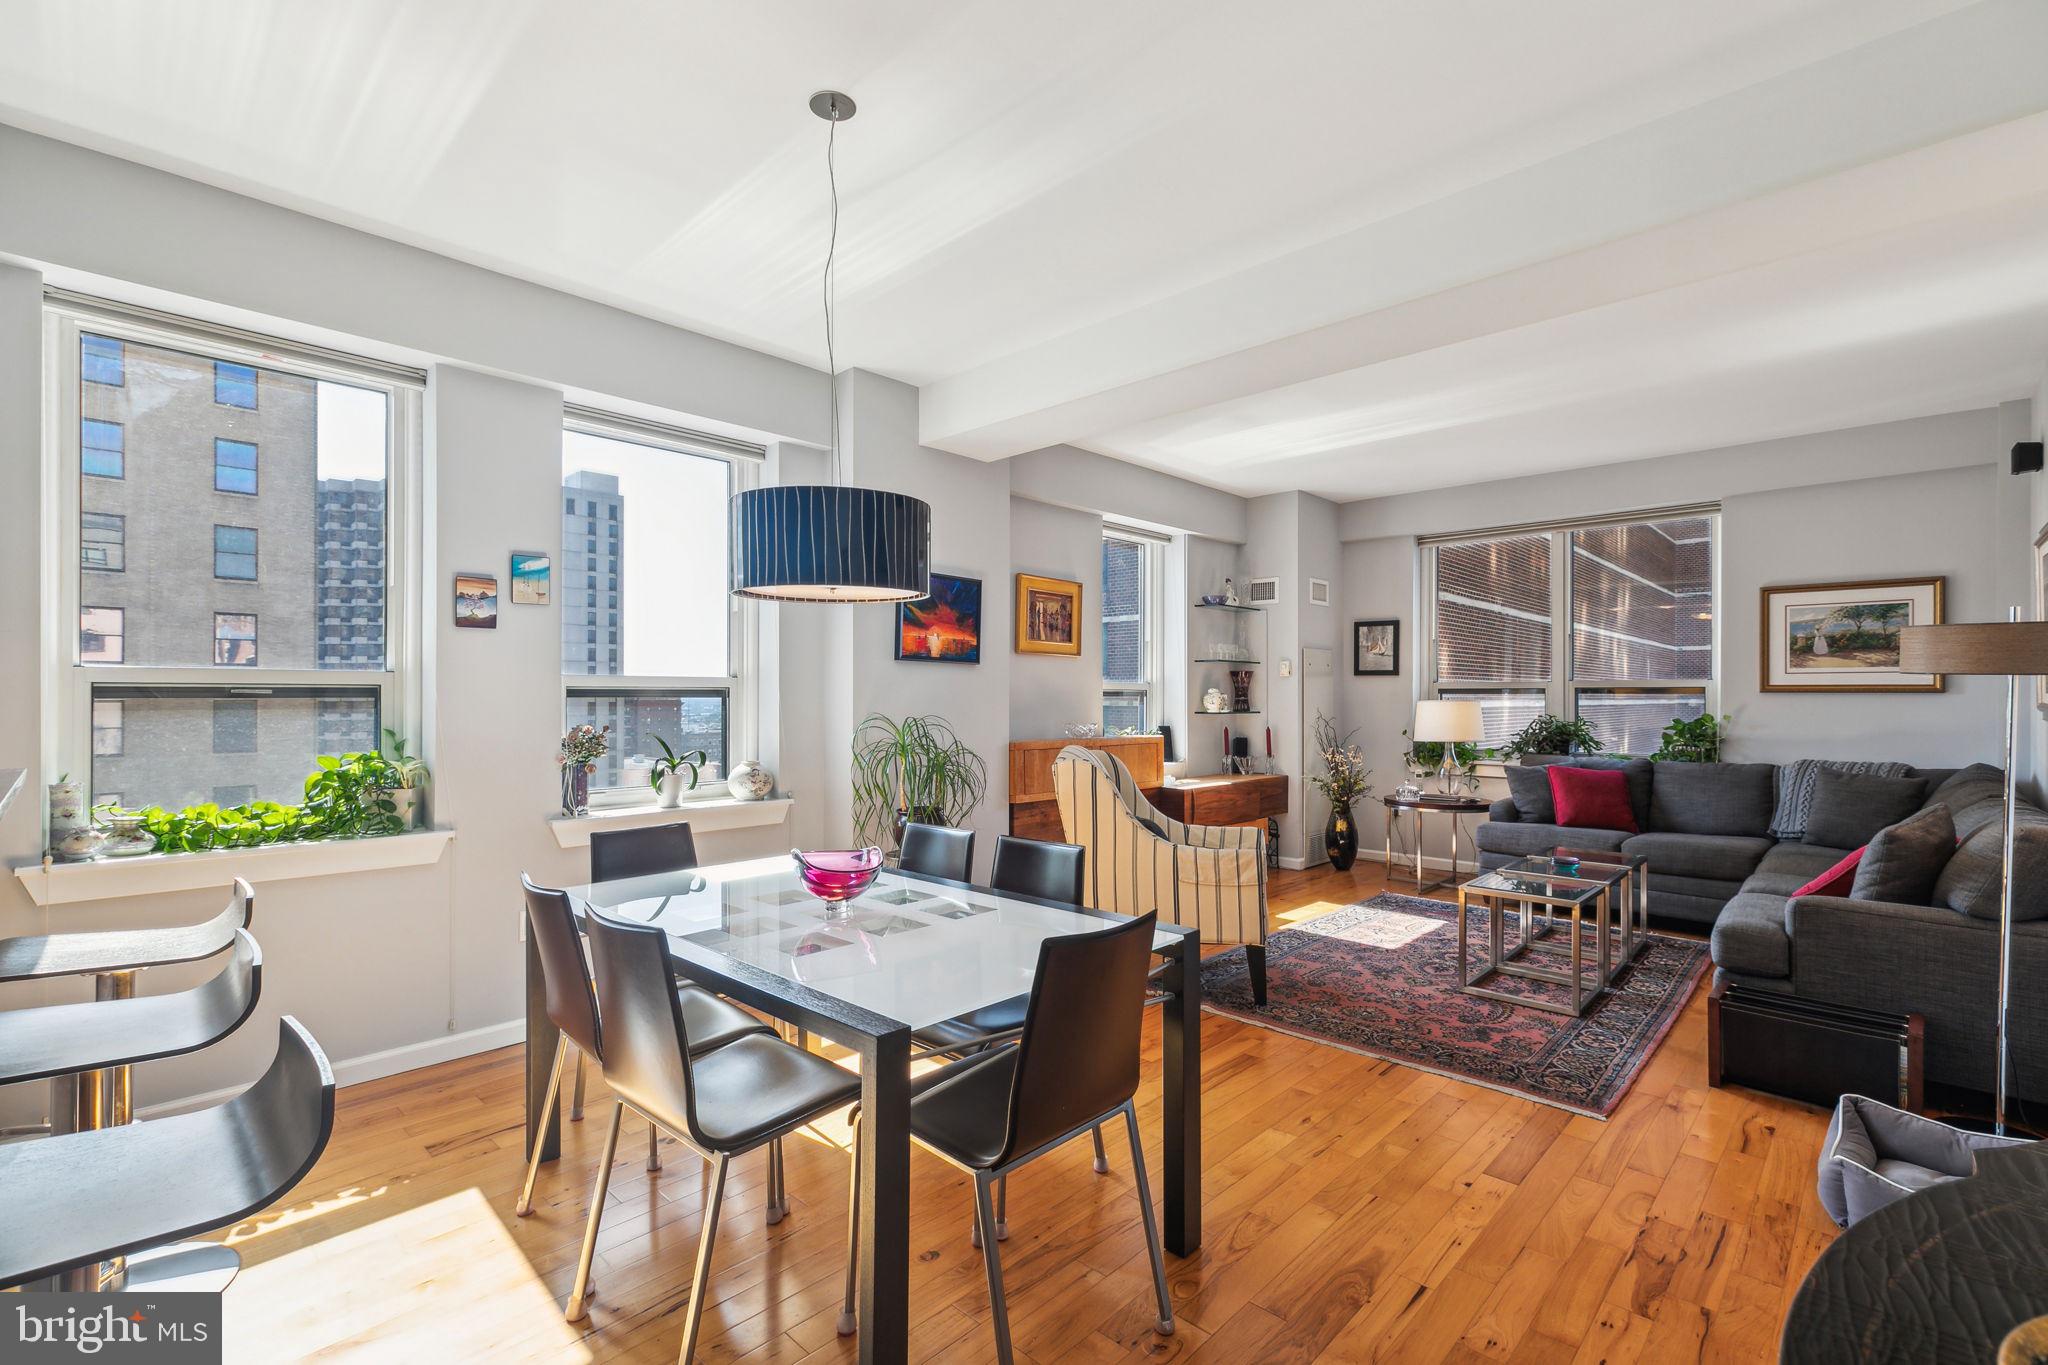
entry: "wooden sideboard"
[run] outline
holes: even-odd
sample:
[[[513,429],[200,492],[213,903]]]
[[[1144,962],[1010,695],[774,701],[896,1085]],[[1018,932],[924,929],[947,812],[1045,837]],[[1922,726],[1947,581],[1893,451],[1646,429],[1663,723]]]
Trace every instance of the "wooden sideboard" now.
[[[1219,774],[1186,778],[1147,795],[1162,813],[1190,825],[1264,825],[1267,820],[1285,814],[1288,809],[1288,778],[1278,774],[1246,775]]]
[[[1009,775],[1010,833],[1022,837],[1060,842],[1065,836],[1056,801],[1052,772],[1053,761],[1061,749],[1073,745],[1111,753],[1125,764],[1147,798],[1156,801],[1164,779],[1163,739],[1157,735],[1142,736],[1014,741],[1009,745]]]

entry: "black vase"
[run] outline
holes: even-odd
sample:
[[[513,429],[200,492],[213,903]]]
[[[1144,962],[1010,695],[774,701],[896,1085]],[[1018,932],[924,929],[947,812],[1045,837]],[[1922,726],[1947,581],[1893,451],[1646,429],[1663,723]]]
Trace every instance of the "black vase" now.
[[[1356,824],[1349,806],[1333,806],[1325,830],[1325,849],[1331,866],[1338,871],[1348,871],[1355,861],[1358,851],[1358,834]]]

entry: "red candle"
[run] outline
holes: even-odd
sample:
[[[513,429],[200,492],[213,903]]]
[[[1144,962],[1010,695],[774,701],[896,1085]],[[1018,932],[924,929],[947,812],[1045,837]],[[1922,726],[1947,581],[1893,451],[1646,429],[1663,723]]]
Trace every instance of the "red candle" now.
[[[1270,725],[1265,729],[1265,750],[1266,756],[1270,759],[1273,753],[1272,746],[1272,739]]]

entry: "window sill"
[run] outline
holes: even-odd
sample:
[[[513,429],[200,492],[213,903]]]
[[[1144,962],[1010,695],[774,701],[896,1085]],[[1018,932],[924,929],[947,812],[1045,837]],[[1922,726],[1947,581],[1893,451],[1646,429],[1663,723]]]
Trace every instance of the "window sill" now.
[[[122,897],[212,888],[224,890],[237,875],[256,883],[427,865],[437,862],[456,831],[436,828],[382,837],[274,845],[265,847],[157,854],[74,863],[35,864],[14,868],[14,874],[37,905],[46,907]]]
[[[684,804],[674,808],[661,808],[653,805],[600,808],[580,817],[555,816],[548,821],[560,848],[587,848],[593,831],[626,829],[688,822],[694,831],[703,832],[759,827],[784,823],[793,803],[789,797],[744,801],[729,798]]]

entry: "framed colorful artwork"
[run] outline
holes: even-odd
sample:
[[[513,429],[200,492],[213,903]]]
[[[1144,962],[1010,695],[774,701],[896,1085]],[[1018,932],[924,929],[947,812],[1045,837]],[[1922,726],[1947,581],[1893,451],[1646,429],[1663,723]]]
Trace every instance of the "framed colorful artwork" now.
[[[980,663],[982,614],[982,580],[935,573],[931,574],[929,596],[897,606],[895,656],[897,660],[973,664]]]
[[[1900,671],[1900,630],[1907,626],[1943,624],[1944,577],[1765,587],[1761,590],[1761,690],[1767,692],[1944,692],[1946,680],[1939,674],[1910,674]]]
[[[496,629],[498,613],[498,581],[495,576],[458,572],[454,579],[454,625],[460,628],[481,629]]]
[[[1016,575],[1015,622],[1015,653],[1078,656],[1081,651],[1081,626],[1082,586],[1080,582],[1020,573]]]
[[[511,552],[510,560],[511,602],[516,605],[548,605],[551,597],[551,559],[548,554],[533,552]]]
[[[1400,621],[1395,619],[1360,621],[1354,622],[1354,674],[1362,676],[1394,676],[1400,673]]]

